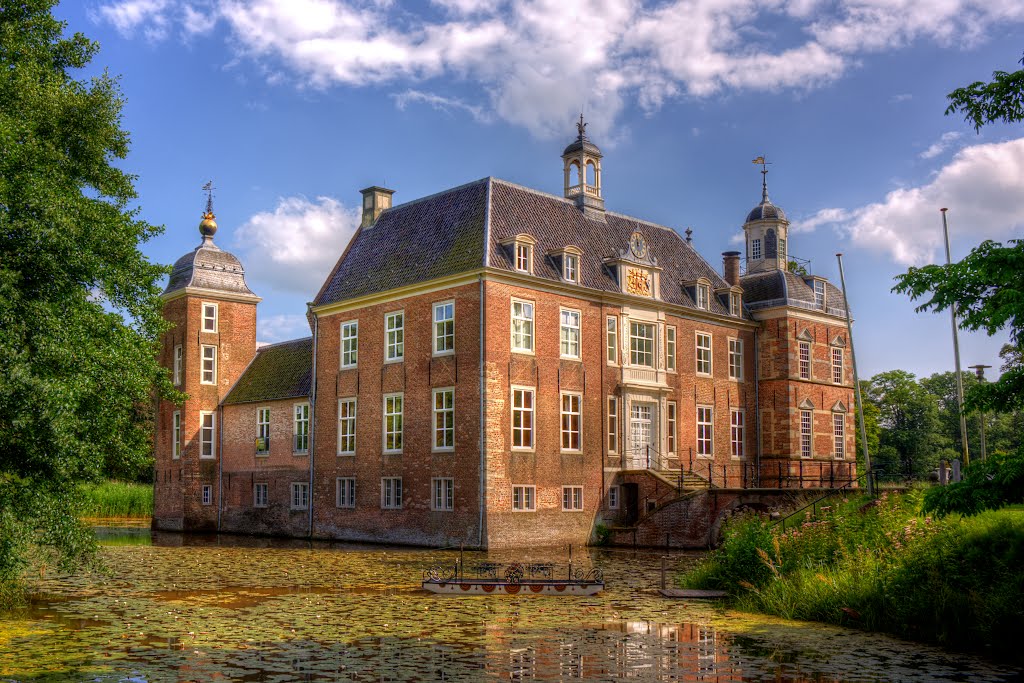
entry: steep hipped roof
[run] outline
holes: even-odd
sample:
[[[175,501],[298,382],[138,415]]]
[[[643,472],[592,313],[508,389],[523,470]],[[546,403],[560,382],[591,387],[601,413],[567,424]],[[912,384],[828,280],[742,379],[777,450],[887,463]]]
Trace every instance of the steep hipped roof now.
[[[256,356],[224,400],[224,405],[266,401],[309,396],[311,383],[312,353],[312,338],[309,337],[261,347],[257,352]]]
[[[707,277],[715,289],[728,287],[720,275],[673,229],[615,213],[605,213],[605,222],[588,219],[572,201],[496,179],[486,178],[390,209],[381,214],[374,226],[358,231],[313,304],[321,306],[402,286],[484,267],[485,263],[494,268],[514,271],[510,250],[500,243],[523,233],[535,238],[534,275],[560,282],[560,270],[547,253],[571,245],[581,247],[580,282],[585,287],[612,292],[621,291],[613,273],[604,264],[605,258],[616,257],[628,244],[631,233],[639,230],[647,241],[650,253],[661,270],[661,297],[665,301],[693,308],[697,305],[681,283]],[[729,314],[717,297],[712,297],[712,312]]]
[[[744,291],[744,300],[748,307],[753,309],[787,305],[814,310],[822,310],[816,306],[813,288],[803,277],[788,271],[778,270],[769,270],[741,276],[740,285]],[[825,281],[825,312],[832,315],[845,316],[846,304],[841,291],[829,282]]]

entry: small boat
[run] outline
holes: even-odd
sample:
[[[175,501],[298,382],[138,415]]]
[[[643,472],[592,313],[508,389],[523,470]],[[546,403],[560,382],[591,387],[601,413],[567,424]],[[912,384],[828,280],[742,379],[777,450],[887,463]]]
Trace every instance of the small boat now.
[[[602,591],[605,585],[602,571],[597,568],[587,570],[581,567],[573,567],[570,550],[570,560],[567,570],[550,563],[526,563],[514,562],[508,565],[492,562],[480,562],[470,566],[472,576],[466,576],[461,558],[451,567],[435,566],[423,573],[422,588],[432,593],[454,595],[555,595],[592,596]]]

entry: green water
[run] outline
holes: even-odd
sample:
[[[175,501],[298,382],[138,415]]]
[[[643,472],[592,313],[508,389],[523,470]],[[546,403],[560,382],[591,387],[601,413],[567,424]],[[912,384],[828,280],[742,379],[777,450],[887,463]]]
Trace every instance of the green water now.
[[[604,570],[607,591],[592,598],[517,596],[444,597],[420,591],[422,571],[435,564],[453,564],[458,552],[158,534],[137,530],[101,535],[109,574],[47,578],[39,583],[40,597],[31,610],[0,622],[0,681],[395,681],[620,680],[807,683],[878,681],[1015,681],[1017,672],[975,659],[884,637],[829,627],[734,614],[713,606],[667,600],[658,596],[660,554],[577,549],[575,560]],[[566,561],[564,549],[488,554],[487,560]],[[693,556],[673,555],[669,568],[684,566]],[[483,553],[466,553],[466,565],[486,558]]]

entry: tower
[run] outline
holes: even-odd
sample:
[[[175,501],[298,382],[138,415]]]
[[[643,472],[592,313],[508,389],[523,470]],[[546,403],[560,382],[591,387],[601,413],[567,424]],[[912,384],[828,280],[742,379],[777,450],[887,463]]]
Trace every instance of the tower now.
[[[154,442],[156,463],[154,528],[177,530],[216,528],[220,494],[220,403],[256,353],[256,305],[261,299],[248,288],[240,260],[214,243],[217,226],[212,205],[212,185],[208,183],[206,208],[198,227],[202,240],[196,248],[175,261],[163,298],[163,315],[172,325],[162,340],[161,361],[170,370],[173,386],[187,396],[181,405],[161,399],[157,412],[157,428]]]
[[[577,124],[578,136],[576,140],[566,147],[563,152],[564,196],[574,200],[576,204],[587,217],[603,221],[605,208],[602,196],[601,150],[587,138],[585,131],[587,125],[582,114]]]
[[[787,270],[788,258],[787,243],[789,222],[783,210],[772,203],[768,195],[766,180],[767,174],[767,163],[762,156],[753,161],[762,165],[762,201],[750,211],[743,226],[745,235],[747,272],[751,273],[775,270]]]

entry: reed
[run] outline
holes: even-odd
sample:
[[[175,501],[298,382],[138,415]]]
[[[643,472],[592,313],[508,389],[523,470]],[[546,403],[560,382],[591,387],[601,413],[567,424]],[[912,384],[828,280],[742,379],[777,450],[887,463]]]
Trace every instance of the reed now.
[[[153,486],[149,484],[130,483],[114,481],[107,481],[102,483],[84,485],[82,489],[84,501],[82,515],[88,517],[111,517],[120,518],[153,516]]]

